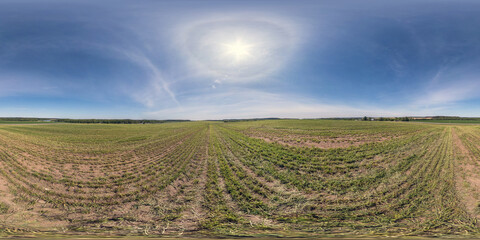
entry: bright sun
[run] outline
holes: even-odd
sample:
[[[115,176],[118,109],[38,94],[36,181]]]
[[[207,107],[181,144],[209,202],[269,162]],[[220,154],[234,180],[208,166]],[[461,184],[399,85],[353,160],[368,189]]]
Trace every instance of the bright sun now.
[[[228,44],[223,44],[224,49],[223,50],[225,55],[234,59],[234,61],[238,62],[242,62],[252,57],[252,52],[253,44],[250,44],[246,43],[241,39],[237,39],[236,41]]]
[[[193,66],[197,67],[201,71],[211,75],[219,79],[225,79],[225,81],[250,81],[266,75],[280,68],[289,56],[291,40],[295,32],[290,29],[275,23],[276,19],[267,20],[231,19],[208,22],[203,22],[194,23],[186,28],[177,35],[185,38],[178,42],[184,46],[186,51],[186,56],[191,57]]]

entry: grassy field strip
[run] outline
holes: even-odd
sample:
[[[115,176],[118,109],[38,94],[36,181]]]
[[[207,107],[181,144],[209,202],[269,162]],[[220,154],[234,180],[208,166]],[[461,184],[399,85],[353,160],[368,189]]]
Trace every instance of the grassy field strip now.
[[[403,183],[404,189],[400,189],[392,188],[396,191],[391,195],[394,200],[394,205],[385,205],[383,212],[387,209],[391,211],[395,212],[395,216],[387,216],[386,219],[391,222],[398,222],[404,219],[411,218],[417,207],[412,202],[419,204],[425,200],[424,192],[428,190],[428,186],[424,179],[432,178],[436,174],[440,174],[438,171],[441,165],[453,160],[444,158],[451,156],[445,148],[450,145],[448,133],[439,132],[444,128],[437,128],[437,137],[434,138],[425,136],[418,137],[417,139],[427,139],[427,142],[419,146],[429,146],[429,154],[417,157],[407,158],[410,162],[416,161],[420,167],[418,175],[408,176],[403,179],[405,182],[408,178],[410,180],[408,184]],[[323,216],[320,221],[325,221],[340,220],[353,217],[355,221],[361,220],[363,216],[370,216],[378,219],[378,215],[382,213],[382,210],[378,210],[368,213],[365,208],[373,207],[378,208],[379,201],[370,199],[366,202],[355,205],[349,204],[344,204],[344,207],[340,207],[330,204],[325,204],[325,208],[320,209],[325,210],[330,209],[338,214],[333,215],[333,219],[325,219],[325,211],[315,215],[315,217]],[[431,148],[431,143],[427,143],[429,139],[437,139],[438,144],[438,148]],[[407,171],[407,169],[397,169],[393,168],[392,172],[398,172]],[[426,223],[422,230],[431,229],[430,223]],[[359,215],[352,215],[356,210],[364,211]],[[436,160],[443,160],[444,162],[439,162]],[[443,142],[438,142],[441,140],[446,140]],[[430,172],[432,169],[437,171]],[[406,193],[402,192],[408,189]],[[394,211],[400,211],[400,214]],[[287,166],[291,168],[295,166]],[[234,137],[238,140],[240,138]],[[404,196],[399,200],[398,198]],[[454,180],[450,179],[450,182]],[[446,157],[441,157],[445,155]]]
[[[60,206],[64,204],[76,206],[77,205],[91,205],[106,204],[115,205],[119,203],[118,200],[112,200],[115,199],[125,199],[122,201],[133,201],[133,198],[137,198],[141,190],[136,190],[132,192],[124,193],[115,193],[111,195],[100,195],[96,194],[93,196],[82,196],[81,192],[76,192],[75,195],[71,195],[63,193],[51,191],[46,189],[57,189],[52,186],[50,188],[44,187],[39,187],[37,181],[42,180],[46,182],[42,184],[44,186],[48,184],[48,179],[38,179],[34,181],[28,180],[33,176],[38,176],[33,174],[29,174],[22,169],[22,167],[12,163],[12,165],[6,165],[12,168],[6,172],[5,168],[1,170],[1,173],[14,184],[30,195],[39,198],[56,206]],[[175,173],[175,172],[182,162],[180,161],[174,161],[178,164],[166,168],[164,174]],[[86,183],[86,187],[99,188],[99,183],[94,182],[92,186]],[[141,182],[151,183],[150,178],[148,176]],[[186,155],[181,153],[177,154],[179,160]],[[4,163],[10,163],[13,161],[7,161],[11,158],[3,158]],[[147,190],[146,186],[141,186],[146,190]],[[144,185],[141,183],[136,183],[139,185]],[[58,202],[60,198],[62,201]]]
[[[457,169],[459,169],[458,184],[459,192],[463,199],[469,213],[476,218],[480,217],[479,207],[480,197],[480,191],[478,190],[480,186],[480,166],[478,162],[480,155],[478,141],[480,141],[480,131],[477,129],[469,126],[454,127],[454,132],[453,136],[455,141],[457,160]]]
[[[208,218],[201,222],[201,226],[207,229],[215,231],[222,230],[222,228],[230,228],[242,221],[236,213],[228,206],[226,197],[223,193],[222,183],[220,181],[221,176],[220,176],[215,144],[216,139],[212,125],[210,125],[208,129],[208,157],[207,178],[204,195],[205,206],[208,212]]]
[[[85,165],[88,166],[92,164],[90,160],[82,159],[80,160],[76,160],[80,163],[77,164]],[[118,160],[120,160],[121,159],[117,159],[117,164],[117,165],[121,166],[125,166],[125,165],[129,168],[127,169],[132,169],[132,166],[128,166],[128,163],[123,162],[125,161],[120,161],[120,162],[124,164],[118,164],[119,163]],[[140,162],[140,164],[144,163],[148,163],[147,159],[139,159],[144,161],[139,162],[137,161],[136,163],[137,167]],[[120,169],[116,168],[118,169],[109,169],[111,170],[115,170],[120,171],[124,169]],[[95,168],[98,168],[99,166],[98,164],[94,164]],[[30,161],[38,159],[36,158],[30,158]],[[114,164],[111,160],[108,164],[110,165]],[[83,180],[84,179],[89,176],[83,176]],[[154,159],[149,156],[148,156],[150,160],[152,159]],[[65,179],[65,181],[70,181],[67,179]],[[155,156],[153,157],[157,157],[159,156]],[[74,168],[77,166],[73,166]],[[71,177],[71,175],[68,176]],[[58,177],[60,176],[55,176]],[[176,146],[175,144],[174,146]],[[95,163],[94,161],[93,163]]]
[[[18,232],[47,231],[55,232],[138,235],[167,235],[212,234],[216,236],[255,236],[259,235],[320,236],[325,234],[424,235],[436,236],[446,234],[477,234],[480,228],[477,223],[480,180],[480,127],[464,125],[436,125],[407,123],[310,120],[270,120],[241,122],[197,122],[139,125],[66,124],[36,125],[0,125],[0,228]]]
[[[89,214],[92,210],[97,211],[101,208],[124,204],[130,202],[137,202],[154,194],[172,183],[177,177],[185,172],[187,165],[194,170],[196,166],[190,166],[195,161],[190,161],[193,153],[197,148],[199,140],[198,137],[189,137],[185,143],[186,147],[176,147],[174,151],[144,165],[139,162],[142,169],[135,168],[130,172],[136,175],[123,172],[114,177],[94,179],[90,181],[71,181],[59,180],[49,176],[30,171],[26,171],[26,167],[20,164],[13,158],[4,154],[2,157],[2,175],[11,182],[11,186],[18,188],[13,192],[17,192],[17,198],[32,205],[39,201],[51,205],[52,208],[59,208],[69,212],[73,211],[77,213],[82,212]],[[57,185],[63,185],[67,188],[76,187],[72,193],[60,191]],[[197,131],[196,136],[204,136],[205,134]]]

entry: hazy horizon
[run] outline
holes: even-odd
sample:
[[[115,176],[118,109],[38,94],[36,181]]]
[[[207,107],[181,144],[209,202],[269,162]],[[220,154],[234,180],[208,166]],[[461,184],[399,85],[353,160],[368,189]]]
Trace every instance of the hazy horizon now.
[[[0,1],[0,117],[170,119],[206,120],[210,119],[277,118],[388,117],[417,116],[453,116],[480,117],[480,43],[480,1],[305,1],[222,1],[216,0],[194,1],[78,1]]]

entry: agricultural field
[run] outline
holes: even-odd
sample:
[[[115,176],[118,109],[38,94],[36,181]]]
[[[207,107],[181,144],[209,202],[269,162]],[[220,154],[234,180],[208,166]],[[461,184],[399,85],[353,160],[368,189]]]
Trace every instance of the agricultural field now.
[[[10,121],[0,120],[0,124],[29,124],[48,124],[48,122],[36,121]]]
[[[194,122],[120,125],[94,124],[0,125],[0,231],[2,235],[39,233],[104,235],[193,236],[277,236],[295,237],[343,235],[392,236],[417,235],[425,236],[456,235],[476,236],[480,229],[480,125],[450,125],[420,123],[344,121],[334,120],[266,120],[262,121],[218,122]]]
[[[441,119],[434,119],[430,120],[412,120],[418,122],[434,123],[438,123],[455,124],[480,124],[480,120],[478,119],[453,119],[449,120]]]

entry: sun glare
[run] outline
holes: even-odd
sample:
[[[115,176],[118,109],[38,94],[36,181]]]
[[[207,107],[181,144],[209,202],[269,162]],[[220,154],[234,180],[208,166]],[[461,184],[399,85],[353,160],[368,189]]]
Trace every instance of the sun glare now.
[[[241,62],[246,60],[251,57],[252,57],[252,50],[253,44],[250,44],[246,43],[241,39],[237,39],[236,41],[228,44],[223,44],[224,50],[224,54],[228,56],[233,58],[235,62]]]
[[[278,69],[284,62],[289,55],[290,35],[289,29],[285,28],[281,25],[273,23],[275,20],[270,21],[242,20],[227,20],[223,21],[217,21],[194,24],[190,27],[184,30],[188,30],[179,36],[186,36],[180,42],[185,44],[186,56],[192,57],[191,62],[193,66],[206,73],[212,75],[216,78],[220,77],[233,81],[248,81],[259,80],[261,76],[265,76]]]

